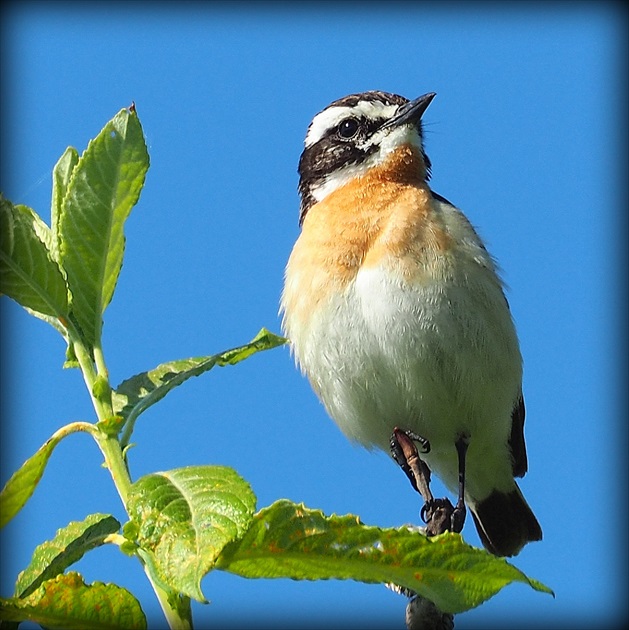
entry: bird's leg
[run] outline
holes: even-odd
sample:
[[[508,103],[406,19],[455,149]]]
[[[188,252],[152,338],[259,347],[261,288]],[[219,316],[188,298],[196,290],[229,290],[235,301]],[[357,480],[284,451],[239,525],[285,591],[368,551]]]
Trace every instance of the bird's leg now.
[[[403,430],[395,427],[390,440],[391,453],[394,459],[402,469],[410,481],[412,486],[423,498],[427,505],[435,500],[429,487],[430,479],[430,471],[426,464],[420,459],[417,448],[414,441],[421,443],[423,453],[429,452],[430,446],[428,440],[409,431]]]
[[[450,517],[451,525],[450,529],[455,532],[459,533],[462,531],[466,515],[466,510],[464,498],[465,490],[465,474],[466,454],[469,443],[469,436],[465,435],[460,435],[455,443],[458,457],[458,497],[457,502]]]
[[[400,429],[395,427],[390,440],[390,447],[392,456],[408,477],[413,487],[423,498],[425,502],[421,512],[422,519],[426,524],[425,535],[430,536],[435,536],[448,530],[451,526],[454,509],[448,498],[435,499],[429,487],[430,479],[430,470],[424,461],[420,458],[415,442],[420,443],[423,454],[430,451],[430,444],[428,440],[410,431]],[[407,626],[411,627],[409,619],[415,624],[415,620],[420,620],[418,627],[426,625],[431,627],[447,630],[451,630],[454,624],[452,615],[441,613],[437,607],[429,600],[404,587],[396,585],[387,584],[388,588],[412,598],[407,608]]]
[[[454,507],[448,498],[435,499],[429,487],[430,479],[430,470],[420,457],[415,442],[419,442],[422,448],[422,452],[426,453],[430,451],[430,444],[428,440],[410,431],[403,430],[396,427],[391,438],[390,443],[392,456],[408,477],[413,487],[423,498],[425,502],[420,514],[426,525],[426,534],[431,537],[447,531],[461,533],[466,517],[466,510],[464,498],[465,488],[465,462],[469,439],[468,435],[460,435],[455,442],[458,458],[458,479],[459,483],[457,503]]]
[[[452,516],[454,509],[448,498],[435,499],[429,487],[430,479],[430,470],[419,456],[415,441],[419,442],[422,447],[422,452],[427,453],[430,449],[430,444],[428,440],[410,431],[402,430],[396,427],[390,441],[392,455],[409,479],[413,487],[423,498],[425,502],[420,513],[421,518],[426,524],[426,535],[433,536],[440,534],[451,528]]]

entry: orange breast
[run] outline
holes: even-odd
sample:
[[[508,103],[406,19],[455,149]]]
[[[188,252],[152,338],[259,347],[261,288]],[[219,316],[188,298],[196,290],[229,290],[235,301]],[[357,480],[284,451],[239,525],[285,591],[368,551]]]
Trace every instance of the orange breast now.
[[[387,161],[329,194],[326,198],[312,207],[305,218],[301,234],[292,252],[287,268],[284,304],[287,315],[301,322],[332,292],[342,292],[355,277],[361,267],[388,265],[394,273],[401,273],[406,280],[419,281],[428,273],[436,255],[445,253],[451,245],[451,239],[434,208],[431,193],[425,181],[425,167],[420,153],[414,147],[404,146],[391,154]]]

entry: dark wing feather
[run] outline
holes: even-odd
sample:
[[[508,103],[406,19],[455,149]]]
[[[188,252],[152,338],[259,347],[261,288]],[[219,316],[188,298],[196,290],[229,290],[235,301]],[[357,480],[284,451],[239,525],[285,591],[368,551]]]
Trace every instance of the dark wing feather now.
[[[514,477],[523,477],[527,471],[528,467],[524,433],[525,409],[523,397],[521,393],[512,412],[512,424],[509,445],[512,454],[513,462],[513,471]]]

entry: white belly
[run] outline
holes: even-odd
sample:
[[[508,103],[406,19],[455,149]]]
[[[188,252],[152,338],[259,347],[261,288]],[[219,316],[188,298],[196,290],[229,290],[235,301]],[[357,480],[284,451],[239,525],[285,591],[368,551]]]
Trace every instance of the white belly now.
[[[457,279],[446,282],[408,283],[399,275],[384,267],[362,268],[343,292],[335,295],[312,314],[307,326],[292,330],[288,319],[287,328],[296,356],[329,413],[346,435],[368,447],[376,446],[388,452],[393,427],[413,430],[430,441],[431,449],[423,458],[451,489],[456,489],[458,474],[455,441],[460,434],[469,434],[467,493],[471,501],[483,498],[495,488],[506,490],[514,485],[507,445],[511,426],[511,414],[521,386],[521,359],[510,313],[493,269],[472,263]]]

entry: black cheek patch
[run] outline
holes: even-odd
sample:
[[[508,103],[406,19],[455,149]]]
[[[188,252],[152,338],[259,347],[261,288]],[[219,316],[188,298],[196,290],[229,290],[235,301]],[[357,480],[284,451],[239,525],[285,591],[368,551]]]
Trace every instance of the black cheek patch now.
[[[315,144],[305,149],[300,158],[298,171],[300,176],[298,189],[301,199],[299,223],[300,227],[308,210],[315,202],[312,190],[323,182],[327,176],[342,169],[347,166],[360,164],[379,148],[375,146],[371,146],[366,149],[360,149],[350,142],[341,142],[331,137],[324,137]]]

